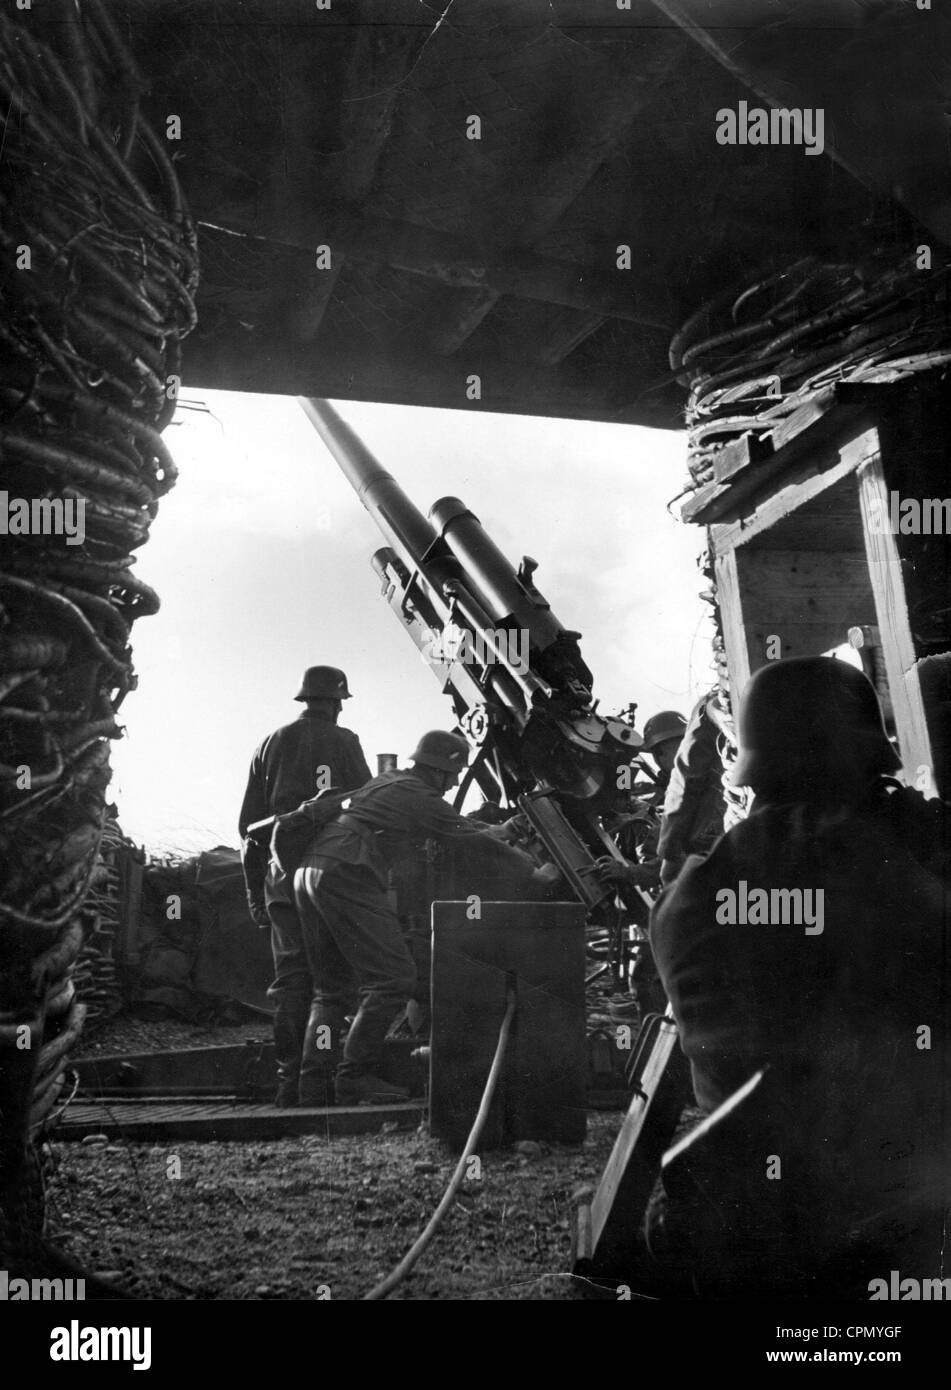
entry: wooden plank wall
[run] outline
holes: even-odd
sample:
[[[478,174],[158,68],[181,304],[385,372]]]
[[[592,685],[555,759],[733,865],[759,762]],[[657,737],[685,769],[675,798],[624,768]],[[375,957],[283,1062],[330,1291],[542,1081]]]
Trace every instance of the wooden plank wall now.
[[[872,520],[889,514],[890,492],[900,481],[903,495],[934,495],[941,490],[939,470],[912,467],[918,455],[914,433],[888,432],[884,458],[878,428],[864,428],[832,445],[826,440],[812,457],[799,446],[796,466],[772,494],[761,496],[742,518],[710,527],[723,631],[735,701],[751,675],[769,659],[821,654],[845,642],[851,626],[874,626],[880,630],[883,657],[906,776],[910,783],[932,794],[928,776],[932,755],[915,661],[927,650],[916,639],[909,614],[908,583],[915,591],[917,551],[935,543],[928,538],[896,536]]]

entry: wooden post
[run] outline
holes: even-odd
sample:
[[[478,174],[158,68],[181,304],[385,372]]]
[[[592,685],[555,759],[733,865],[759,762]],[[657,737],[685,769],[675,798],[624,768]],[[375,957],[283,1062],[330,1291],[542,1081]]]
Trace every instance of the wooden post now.
[[[905,774],[911,786],[921,783],[926,794],[934,795],[932,771],[933,760],[918,676],[915,668],[916,654],[909,621],[900,559],[895,538],[885,521],[890,516],[889,498],[880,455],[861,465],[859,472],[859,494],[868,563],[881,637],[882,650]]]

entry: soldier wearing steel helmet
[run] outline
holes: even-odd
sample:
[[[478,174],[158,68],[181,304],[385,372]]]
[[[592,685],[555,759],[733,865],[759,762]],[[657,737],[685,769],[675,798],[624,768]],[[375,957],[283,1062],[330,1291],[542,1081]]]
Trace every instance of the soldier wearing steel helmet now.
[[[665,710],[652,716],[645,722],[641,752],[650,754],[665,779],[669,779],[675,756],[687,726],[687,721],[679,711]]]
[[[330,666],[312,666],[305,671],[295,699],[305,705],[298,719],[267,736],[253,755],[238,823],[243,845],[242,857],[251,916],[261,928],[270,927],[275,976],[268,993],[275,1006],[274,1029],[278,1084],[276,1104],[286,1106],[312,1102],[318,1095],[302,1059],[311,1053],[304,1045],[316,1026],[309,1019],[313,991],[301,927],[291,885],[277,864],[269,863],[266,849],[247,838],[248,826],[274,815],[284,815],[325,788],[357,789],[372,777],[357,734],[337,724],[343,700],[351,698],[345,672]]]
[[[345,673],[331,666],[316,666],[306,669],[295,700],[305,705],[298,718],[267,736],[252,756],[247,786],[239,817],[239,830],[244,837],[248,825],[267,816],[291,811],[326,785],[350,789],[362,785],[372,777],[357,735],[347,728],[337,727],[343,700],[351,698]]]
[[[948,1037],[947,928],[950,903],[946,882],[933,871],[939,820],[919,793],[894,781],[900,761],[886,733],[873,685],[855,668],[824,656],[772,662],[754,674],[743,696],[738,723],[740,755],[732,779],[756,794],[749,817],[726,832],[705,858],[692,857],[653,909],[650,932],[652,949],[678,1025],[699,1106],[712,1112],[765,1067],[764,1098],[739,1107],[709,1143],[718,1159],[695,1190],[674,1192],[653,1211],[652,1238],[655,1253],[679,1253],[704,1296],[768,1290],[793,1297],[815,1289],[855,1298],[869,1279],[893,1268],[934,1274],[940,1261],[949,1153],[944,1100]],[[760,894],[758,914],[736,907]],[[781,1164],[767,1174],[766,1155],[778,1156]],[[795,903],[812,903],[797,922]]]
[[[425,733],[411,756],[412,768],[383,773],[354,794],[333,822],[318,833],[295,875],[295,889],[315,982],[315,1014],[335,1041],[355,993],[360,1007],[350,1029],[335,1074],[330,1073],[336,1058],[333,1048],[322,1050],[328,1100],[349,1104],[404,1098],[406,1093],[379,1077],[385,1035],[396,1014],[413,995],[417,971],[387,892],[391,872],[419,841],[431,837],[437,841],[482,840],[497,862],[528,860],[521,852],[503,843],[495,834],[458,814],[442,798],[457,783],[468,762],[469,745],[460,735],[438,730]],[[540,881],[550,882],[552,876],[528,863],[528,871]]]
[[[666,885],[674,879],[690,854],[706,854],[724,832],[726,808],[723,786],[723,760],[721,752],[725,714],[720,703],[717,689],[705,695],[695,704],[676,752],[664,795],[661,826],[656,851],[661,863],[660,883]]]
[[[660,885],[661,860],[658,854],[658,842],[661,831],[661,812],[678,748],[687,726],[684,716],[677,711],[665,710],[653,715],[645,722],[641,752],[649,755],[659,771],[650,795],[634,805],[633,813],[618,835],[618,846],[625,858],[623,862],[609,856],[599,859],[595,867],[602,881],[616,885],[622,896],[637,887],[652,889]]]
[[[639,890],[651,893],[660,887],[662,862],[657,848],[662,830],[662,810],[676,756],[687,725],[684,715],[674,710],[661,710],[645,721],[640,752],[649,755],[658,769],[652,791],[634,801],[616,834],[616,841],[624,860],[605,856],[596,861],[595,870],[602,882],[613,887],[627,907],[637,914],[635,920],[643,923],[645,908]],[[611,1016],[623,1019],[663,1009],[664,1003],[652,958],[645,950],[638,954],[631,973],[630,989],[635,999],[611,1002]]]

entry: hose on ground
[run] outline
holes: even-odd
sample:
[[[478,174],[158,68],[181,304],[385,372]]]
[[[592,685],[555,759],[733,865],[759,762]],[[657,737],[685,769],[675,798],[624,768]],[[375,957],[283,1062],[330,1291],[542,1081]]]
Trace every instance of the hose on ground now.
[[[446,1191],[424,1230],[393,1270],[364,1296],[363,1302],[383,1300],[410,1272],[431,1241],[448,1210],[466,1173],[468,1161],[475,1152],[491,1107],[500,1074],[503,1066],[516,1005],[516,992],[510,985],[507,995],[506,1007],[495,1052],[476,1117]]]

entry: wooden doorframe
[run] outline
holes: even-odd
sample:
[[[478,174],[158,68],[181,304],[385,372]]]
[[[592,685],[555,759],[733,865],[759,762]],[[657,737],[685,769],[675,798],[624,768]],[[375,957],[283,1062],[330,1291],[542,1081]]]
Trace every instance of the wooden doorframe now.
[[[734,710],[755,666],[750,657],[748,628],[744,619],[742,586],[736,552],[741,546],[770,529],[787,515],[815,502],[828,489],[850,476],[855,479],[869,578],[904,771],[908,783],[929,795],[935,795],[932,754],[918,676],[901,563],[895,536],[872,521],[889,515],[889,497],[877,429],[865,429],[837,451],[837,463],[791,482],[753,508],[748,516],[733,522],[709,527],[717,590]]]
[[[881,519],[890,516],[889,493],[880,452],[859,466],[857,477],[867,560],[881,637],[882,651],[906,781],[928,795],[935,795],[932,753],[916,664],[916,655],[908,615],[908,609],[900,558],[895,537],[891,530],[881,526]]]

